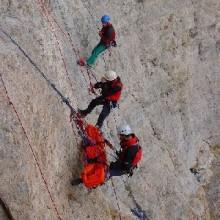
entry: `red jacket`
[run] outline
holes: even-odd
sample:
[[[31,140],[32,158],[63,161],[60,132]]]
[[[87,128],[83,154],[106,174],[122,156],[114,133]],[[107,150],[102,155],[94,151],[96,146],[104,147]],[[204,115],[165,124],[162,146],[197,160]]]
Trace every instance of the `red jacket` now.
[[[101,41],[100,39],[101,43],[103,43],[106,47],[107,45],[107,47],[111,45],[111,44],[115,39],[115,34],[116,36],[114,28],[111,23],[108,23],[107,25],[102,28],[100,32],[101,32]]]
[[[116,79],[112,81],[111,80],[111,84],[112,90],[115,90],[116,92],[110,95],[106,96],[106,99],[110,101],[116,102],[120,99],[121,93],[123,86],[122,81],[121,83],[120,78],[118,78]]]
[[[121,151],[119,155],[119,159],[123,162],[126,167],[126,168],[135,167],[141,159],[142,157],[142,148],[140,147],[138,138],[133,134],[132,133],[132,137],[127,140],[121,141],[120,146],[121,144]]]

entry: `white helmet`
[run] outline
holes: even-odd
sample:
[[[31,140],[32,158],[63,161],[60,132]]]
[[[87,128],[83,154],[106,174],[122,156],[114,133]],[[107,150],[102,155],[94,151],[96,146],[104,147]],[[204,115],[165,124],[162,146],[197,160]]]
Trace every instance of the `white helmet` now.
[[[118,134],[127,135],[133,134],[132,133],[131,129],[129,125],[122,125],[117,128]]]
[[[107,72],[104,77],[106,80],[111,81],[115,80],[117,77],[117,75],[115,71],[110,70],[110,71]]]

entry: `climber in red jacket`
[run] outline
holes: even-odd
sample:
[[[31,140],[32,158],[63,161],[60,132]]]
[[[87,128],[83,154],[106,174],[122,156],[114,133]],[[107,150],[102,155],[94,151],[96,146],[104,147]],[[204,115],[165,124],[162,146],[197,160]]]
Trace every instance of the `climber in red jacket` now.
[[[117,103],[120,98],[123,85],[120,79],[115,72],[111,70],[112,71],[107,72],[100,82],[96,83],[94,86],[95,89],[101,89],[101,96],[98,97],[92,100],[86,110],[80,110],[79,108],[79,113],[80,113],[82,117],[84,117],[88,114],[98,105],[103,105],[103,108],[98,118],[98,120],[96,124],[97,127],[101,128],[105,119],[110,113],[111,109],[117,107]]]
[[[132,176],[134,168],[136,168],[142,156],[142,149],[140,145],[139,146],[139,141],[137,137],[133,134],[129,125],[123,125],[118,128],[118,133],[120,138],[120,142],[121,148],[119,152],[116,152],[118,159],[114,162],[111,163],[109,169],[109,178],[113,176],[120,176],[124,174],[128,174]]]
[[[89,58],[85,61],[84,57],[83,59],[82,57],[78,62],[78,64],[82,66],[86,65],[90,67],[94,64],[99,55],[107,49],[112,46],[116,47],[116,45],[115,36],[116,36],[114,28],[110,21],[110,17],[107,15],[103,15],[101,19],[102,24],[102,28],[100,32],[99,30],[100,41],[93,50]]]

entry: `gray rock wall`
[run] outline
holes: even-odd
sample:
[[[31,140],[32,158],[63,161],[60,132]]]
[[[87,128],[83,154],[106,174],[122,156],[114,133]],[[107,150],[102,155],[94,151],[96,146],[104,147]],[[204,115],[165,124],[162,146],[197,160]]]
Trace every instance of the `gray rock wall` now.
[[[69,1],[22,1],[0,0],[0,43],[1,75],[12,104],[7,100],[2,80],[0,84],[0,196],[6,203],[15,219],[24,220],[29,219],[46,220],[58,219],[54,204],[62,219],[137,219],[141,219],[170,220],[219,219],[219,171],[218,167],[219,159],[215,154],[220,142],[219,130],[220,126],[220,75],[219,71],[220,65],[220,2],[216,0],[166,0],[93,1],[79,0]],[[98,61],[95,68],[97,78],[101,78],[106,70],[113,69],[120,75],[125,86],[119,108],[110,114],[104,125],[104,133],[113,143],[118,144],[115,126],[121,122],[127,121],[139,137],[144,150],[144,156],[139,168],[132,178],[113,178],[114,189],[111,181],[90,192],[82,186],[72,187],[69,181],[79,175],[81,169],[80,148],[80,139],[76,134],[76,127],[72,130],[69,120],[69,111],[31,63],[1,30],[6,31],[32,59],[37,66],[71,102],[74,107],[85,107],[94,96],[88,94],[89,79],[85,70],[76,65],[77,56],[87,56],[98,41],[99,18],[105,13],[110,14],[117,33],[118,47],[112,49],[111,54],[107,51]],[[100,108],[87,117],[89,123],[96,123]],[[194,168],[198,173],[191,173],[189,168]],[[65,31],[66,37],[60,30],[57,24]],[[19,119],[12,108],[16,109]],[[72,46],[80,51],[74,51]]]

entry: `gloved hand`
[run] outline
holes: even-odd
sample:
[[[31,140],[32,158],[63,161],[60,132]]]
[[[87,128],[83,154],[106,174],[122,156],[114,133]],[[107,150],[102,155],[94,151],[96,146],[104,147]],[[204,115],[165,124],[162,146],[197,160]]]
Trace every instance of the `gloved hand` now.
[[[108,81],[103,77],[102,76],[101,81],[103,83]]]
[[[104,140],[107,145],[112,149],[114,149],[113,145],[109,142],[111,141],[109,141],[106,139]]]
[[[116,47],[117,47],[117,44],[115,40],[114,39],[111,43],[111,46]]]
[[[75,112],[73,111],[71,111],[70,116],[70,122],[73,120],[75,116]]]
[[[95,83],[93,87],[97,89],[100,88],[101,88],[102,84],[101,82],[96,82],[98,83]]]
[[[113,109],[117,107],[117,102],[110,102],[110,108]]]
[[[130,163],[126,162],[123,163],[124,170],[127,170],[125,171],[130,172],[132,168],[132,165]]]
[[[121,153],[120,149],[119,151],[117,151],[115,152],[117,156],[118,158]]]
[[[103,34],[102,31],[99,31],[98,33],[101,38]]]

